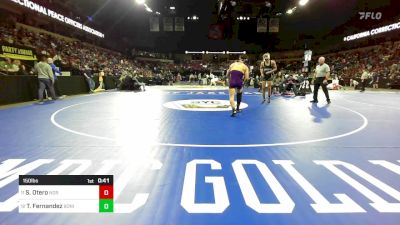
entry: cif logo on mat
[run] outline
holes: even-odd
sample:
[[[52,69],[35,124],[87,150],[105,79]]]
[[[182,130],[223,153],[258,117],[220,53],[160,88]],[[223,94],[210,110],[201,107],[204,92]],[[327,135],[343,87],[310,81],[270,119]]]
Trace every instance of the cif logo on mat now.
[[[180,100],[176,101],[168,102],[164,104],[164,107],[177,110],[196,111],[229,111],[232,109],[228,100],[208,99],[191,99],[189,100]],[[241,103],[241,109],[247,108],[249,106],[245,103]]]
[[[380,12],[359,12],[360,18],[360,20],[369,20],[367,19],[380,20],[382,17],[382,13]]]

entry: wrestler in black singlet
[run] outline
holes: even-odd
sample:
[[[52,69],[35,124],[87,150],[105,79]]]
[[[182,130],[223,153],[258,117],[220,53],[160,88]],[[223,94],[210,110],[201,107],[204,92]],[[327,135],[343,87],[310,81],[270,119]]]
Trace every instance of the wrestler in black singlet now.
[[[268,74],[266,73],[273,70],[272,64],[271,66],[271,61],[270,59],[269,64],[268,66],[266,61],[264,61],[262,62],[264,75],[263,80],[264,81],[272,81],[273,79],[273,75],[275,74],[271,73]]]

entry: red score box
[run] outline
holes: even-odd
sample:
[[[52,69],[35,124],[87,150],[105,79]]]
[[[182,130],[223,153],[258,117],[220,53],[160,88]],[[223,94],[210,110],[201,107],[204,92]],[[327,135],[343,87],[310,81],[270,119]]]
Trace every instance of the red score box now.
[[[99,193],[100,199],[113,199],[113,186],[111,185],[100,185],[99,188]]]

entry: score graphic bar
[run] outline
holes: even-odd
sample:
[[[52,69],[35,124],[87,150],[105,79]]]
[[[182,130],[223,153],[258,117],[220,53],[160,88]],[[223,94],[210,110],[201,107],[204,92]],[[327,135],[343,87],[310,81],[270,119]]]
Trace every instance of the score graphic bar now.
[[[113,175],[19,175],[19,212],[22,213],[112,213],[114,208],[113,191]]]

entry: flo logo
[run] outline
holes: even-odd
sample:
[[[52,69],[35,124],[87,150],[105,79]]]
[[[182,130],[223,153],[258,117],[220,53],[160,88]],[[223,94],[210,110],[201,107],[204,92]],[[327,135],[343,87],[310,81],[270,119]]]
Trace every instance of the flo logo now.
[[[211,99],[192,99],[188,100],[183,100],[168,102],[164,104],[164,107],[177,110],[194,111],[230,111],[231,107],[229,101],[225,100]],[[248,107],[249,106],[245,103],[241,103],[240,108],[243,109]]]
[[[360,20],[366,20],[370,19],[375,20],[380,20],[382,17],[382,13],[380,12],[359,12],[360,18]]]

